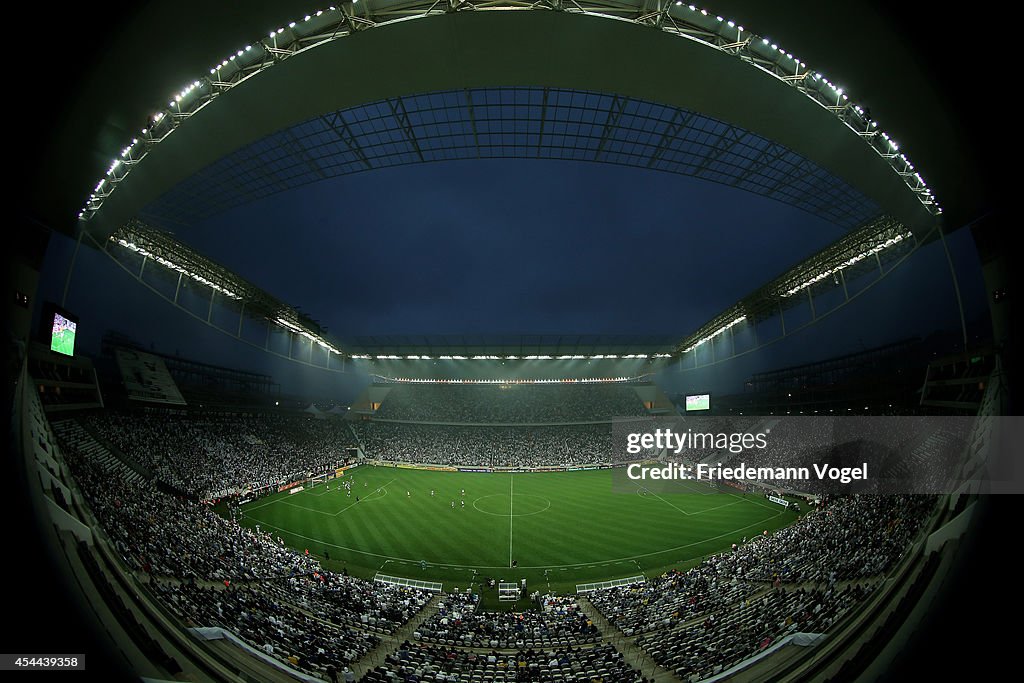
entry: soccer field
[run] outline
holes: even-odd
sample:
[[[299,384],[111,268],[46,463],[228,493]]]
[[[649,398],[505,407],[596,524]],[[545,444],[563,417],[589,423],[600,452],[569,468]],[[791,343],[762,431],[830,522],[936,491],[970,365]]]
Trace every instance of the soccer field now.
[[[327,568],[369,578],[378,572],[396,576],[442,582],[448,591],[488,577],[513,582],[526,577],[529,590],[575,592],[576,584],[643,574],[653,576],[730,547],[733,542],[792,523],[797,515],[758,496],[716,491],[695,483],[688,494],[655,494],[639,488],[632,494],[612,492],[611,470],[540,473],[461,473],[364,466],[347,471],[344,477],[294,494],[280,493],[243,505],[240,523],[276,534],[295,549],[328,558]],[[342,488],[342,481],[353,481],[351,497]]]
[[[65,355],[74,356],[75,331],[70,329],[64,329],[52,336],[51,343],[51,350]]]

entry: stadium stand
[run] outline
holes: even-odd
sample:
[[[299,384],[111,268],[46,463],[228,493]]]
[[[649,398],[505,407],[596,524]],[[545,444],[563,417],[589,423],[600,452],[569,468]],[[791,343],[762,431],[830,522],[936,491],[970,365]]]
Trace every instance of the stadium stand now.
[[[588,596],[591,602],[606,618],[627,635],[668,628],[715,610],[747,599],[761,587],[777,582],[794,585],[810,582],[831,586],[841,581],[862,580],[883,575],[902,555],[934,508],[935,498],[927,496],[856,496],[845,498],[827,499],[793,525],[771,534],[758,535],[727,553],[713,555],[688,572],[671,572],[640,585],[594,592]]]
[[[756,586],[748,582],[733,582],[726,579],[720,580],[714,557],[688,572],[673,571],[638,585],[592,592],[588,596],[590,602],[613,624],[628,636],[671,626],[742,600],[756,591]]]
[[[411,681],[431,680],[458,683],[465,681],[583,681],[602,680],[626,683],[640,683],[644,680],[641,674],[624,660],[623,655],[607,644],[588,648],[565,648],[550,650],[521,650],[511,653],[478,653],[449,647],[414,644],[406,641],[380,665],[368,672],[361,680],[370,683],[389,683],[400,680]]]
[[[391,423],[374,421],[352,423],[367,456],[372,459],[457,466],[517,466],[576,465],[611,462],[623,456],[620,450],[613,448],[611,428],[608,424],[516,427],[476,427]]]
[[[636,392],[630,384],[611,384],[533,385],[519,384],[497,385],[400,384],[392,386],[375,416],[392,420],[449,423],[530,424],[608,421],[616,417],[641,416],[647,414]]]
[[[475,596],[451,595],[439,605],[439,611],[420,626],[415,635],[417,639],[427,643],[478,648],[503,649],[543,648],[547,649],[573,647],[598,640],[600,632],[581,611],[575,600],[569,597],[550,595],[538,600],[538,609],[525,612],[484,612],[476,610],[478,602]]]
[[[378,643],[376,635],[336,625],[279,601],[259,588],[251,586],[203,587],[190,583],[174,585],[157,583],[152,586],[155,593],[184,620],[198,626],[219,626],[229,629],[254,646],[305,671],[314,672],[324,671],[329,663],[338,661],[349,663],[356,661]]]
[[[158,473],[192,492],[208,492],[218,485],[213,473],[235,483],[273,480],[277,473],[329,462],[349,439],[348,423],[297,416],[183,415],[134,411],[93,415],[57,424],[61,451],[88,508],[127,567],[144,579],[153,595],[189,627],[220,627],[234,633],[257,652],[314,677],[326,677],[327,665],[357,667],[366,681],[427,680],[460,681],[643,680],[573,596],[538,595],[535,609],[496,613],[482,609],[473,594],[443,595],[436,613],[425,613],[427,592],[326,572],[313,557],[296,552],[267,532],[243,528],[191,495],[175,495],[157,486],[91,436],[93,429]],[[752,537],[686,571],[672,571],[641,584],[595,591],[586,597],[606,622],[683,680],[697,680],[727,670],[793,633],[821,633],[870,596],[879,579],[898,563],[933,511],[936,498],[926,496],[827,496],[793,525]],[[551,463],[558,445],[598,437],[609,425],[566,425],[554,427],[450,427],[357,421],[356,430],[368,452],[406,458],[411,444],[433,444],[429,453],[476,464],[497,438],[519,444],[522,453],[497,456],[501,462]],[[394,646],[402,641],[383,661],[369,658],[369,653]]]
[[[53,422],[52,426],[56,435],[67,448],[73,450],[103,469],[117,471],[132,484],[148,478],[145,469],[136,463],[129,463],[121,459],[83,427],[77,420],[72,419]]]
[[[676,630],[666,630],[638,639],[637,644],[646,649],[658,663],[673,670],[682,680],[695,681],[711,677],[768,647],[779,638],[792,633],[819,633],[827,631],[837,618],[867,596],[867,590],[858,585],[839,590],[818,589],[774,590],[759,598],[738,603],[701,621]]]
[[[125,453],[142,463],[164,481],[201,499],[212,499],[247,490],[258,490],[281,481],[323,472],[344,465],[352,438],[347,426],[335,420],[319,420],[306,416],[262,414],[258,415],[204,413],[197,415],[160,412],[110,412],[84,417],[89,426]]]
[[[104,407],[104,401],[92,361],[88,357],[80,356],[71,357],[51,352],[47,346],[33,341],[28,347],[28,366],[35,383],[35,388],[46,413],[53,414],[100,408]]]
[[[351,577],[318,570],[313,575],[307,574],[262,582],[261,587],[264,593],[284,603],[288,603],[338,625],[347,625],[384,634],[393,632],[420,611],[428,601],[428,594],[394,585],[372,583]]]
[[[413,589],[373,583],[323,571],[315,559],[295,552],[265,533],[245,529],[213,512],[208,506],[161,492],[143,480],[125,478],[122,469],[93,461],[73,443],[63,442],[63,453],[88,505],[129,569],[142,573],[154,594],[191,626],[217,626],[231,630],[254,647],[301,670],[323,675],[328,662],[351,664],[378,644],[378,634],[392,633],[425,605],[429,596]]]

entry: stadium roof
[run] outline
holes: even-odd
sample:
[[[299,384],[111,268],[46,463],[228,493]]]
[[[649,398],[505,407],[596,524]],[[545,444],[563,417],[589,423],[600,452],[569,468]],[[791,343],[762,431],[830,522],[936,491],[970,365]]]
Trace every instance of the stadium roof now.
[[[729,328],[737,318],[796,301],[793,290],[809,292],[822,276],[866,268],[863,255],[897,254],[910,243],[904,238],[930,239],[938,205],[899,145],[840,87],[777,44],[730,20],[682,3],[617,0],[587,3],[433,3],[367,0],[305,15],[240,48],[174,95],[163,112],[125,148],[82,215],[91,234],[106,237],[137,216],[187,222],[261,196],[326,177],[402,163],[487,156],[579,159],[651,167],[725,183],[790,203],[852,231],[850,235],[797,266],[707,323],[675,347],[680,352]],[[411,346],[393,338],[355,337],[346,352]],[[310,142],[333,136],[331,153]],[[552,124],[563,126],[559,143],[549,142]],[[541,35],[544,51],[521,39]],[[301,330],[321,334],[307,315]],[[614,61],[621,54],[636,55],[633,62]],[[261,291],[251,300],[277,300]],[[345,69],[350,63],[371,64],[365,69]],[[599,44],[615,45],[616,50],[593,50]]]
[[[734,333],[741,322],[748,330],[763,320],[781,316],[785,335],[784,313],[791,308],[809,304],[814,318],[815,296],[840,287],[846,301],[852,300],[850,284],[865,274],[883,275],[920,245],[917,237],[898,221],[881,216],[793,266],[711,319],[683,340],[665,336],[615,335],[424,335],[345,336],[338,349],[320,323],[219,264],[176,240],[174,236],[135,219],[126,224],[103,247],[129,272],[156,293],[178,306],[183,282],[208,289],[209,306],[203,309],[209,324],[215,300],[238,317],[233,329],[219,328],[241,339],[245,318],[294,333],[309,343],[310,358],[315,344],[325,353],[325,367],[330,367],[330,355],[382,359],[487,359],[491,358],[544,359],[569,359],[586,357],[655,358],[691,353],[726,332]],[[163,266],[164,279],[176,280],[169,288],[152,287],[143,277],[148,262]],[[734,338],[727,355],[737,353]]]
[[[521,158],[599,162],[692,176],[758,194],[791,205],[849,230],[880,214],[879,205],[829,171],[771,140],[699,113],[622,96],[568,89],[519,87],[515,88],[479,88],[400,96],[324,114],[264,137],[210,164],[141,209],[142,216],[157,224],[190,225],[234,206],[330,178],[396,166],[436,161]]]
[[[339,355],[341,351],[333,346],[325,337],[325,330],[314,320],[226,268],[177,240],[170,234],[153,228],[140,221],[134,219],[123,225],[109,241],[137,258],[141,256],[137,277],[142,281],[142,275],[147,263],[157,263],[165,269],[163,274],[178,279],[173,288],[173,298],[167,293],[155,292],[178,304],[183,282],[196,283],[210,289],[210,304],[207,310],[207,323],[210,318],[214,301],[219,297],[220,302],[238,313],[239,321],[236,336],[241,336],[243,316],[273,323],[307,340],[311,345],[316,344],[327,354]]]
[[[549,2],[436,3],[395,0],[368,0],[302,16],[233,52],[176,93],[112,162],[81,212],[90,233],[104,238],[177,185],[178,201],[211,183],[179,184],[232,153],[215,186],[256,175],[262,177],[240,192],[207,193],[196,198],[201,211],[337,174],[394,164],[476,156],[551,157],[650,165],[733,184],[799,205],[810,197],[837,191],[926,235],[940,210],[920,174],[897,144],[844,90],[782,47],[727,19],[685,4],[665,1],[607,0],[585,4]],[[510,125],[494,127],[487,116],[509,117],[485,95],[458,98],[457,92],[497,86],[534,88],[522,103],[514,97],[503,104],[514,108]],[[579,91],[618,95],[579,105],[570,94],[564,112],[583,119],[547,120],[545,93]],[[838,224],[851,229],[861,217],[840,202]],[[409,100],[414,93],[450,93],[439,102]],[[376,105],[361,121],[344,115],[369,103]],[[816,180],[790,195],[779,191],[809,176]],[[656,115],[647,116],[644,103],[663,105]],[[475,126],[480,106],[486,131]],[[615,45],[615,50],[593,50],[594,45]],[[345,69],[355,63],[372,65],[366,69]]]
[[[787,333],[784,320],[785,311],[795,307],[810,304],[812,322],[816,318],[815,295],[830,289],[841,289],[845,301],[852,298],[848,283],[868,273],[877,273],[883,276],[887,270],[904,258],[917,246],[917,237],[903,225],[887,217],[882,217],[846,235],[831,245],[792,267],[717,315],[681,341],[674,351],[683,354],[690,353],[727,332],[732,332],[742,323],[749,329],[761,321],[777,317],[782,317],[783,335]],[[736,353],[733,339],[733,347],[728,350],[730,356]]]

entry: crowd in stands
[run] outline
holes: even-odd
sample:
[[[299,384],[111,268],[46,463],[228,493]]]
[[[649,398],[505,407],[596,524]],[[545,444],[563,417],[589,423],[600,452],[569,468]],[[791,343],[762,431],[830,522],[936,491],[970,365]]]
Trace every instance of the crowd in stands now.
[[[351,664],[419,613],[430,596],[412,589],[372,583],[323,570],[314,558],[286,547],[280,538],[217,515],[208,505],[160,491],[144,480],[130,481],[64,442],[61,449],[87,504],[128,567],[146,578],[156,595],[190,625],[226,627],[265,654],[322,677],[327,665]],[[617,628],[637,641],[655,660],[685,679],[719,673],[793,632],[822,632],[867,595],[870,581],[896,566],[931,514],[935,498],[909,495],[826,497],[793,524],[772,533],[759,533],[685,571],[671,571],[646,583],[589,593],[588,600]],[[602,680],[631,682],[644,680],[601,635],[573,597],[543,596],[532,611],[491,613],[480,610],[473,594],[445,595],[437,613],[416,628],[413,636],[363,679],[370,682],[491,680],[498,681]],[[116,415],[90,418],[93,429],[147,466],[168,468],[183,489],[208,492],[217,475],[236,481],[258,481],[297,466],[327,462],[344,452],[343,424],[288,418],[175,418]],[[610,425],[570,425],[543,427],[465,427],[367,422],[355,426],[369,457],[443,464],[541,465],[599,462],[612,457]]]
[[[538,609],[524,612],[477,612],[477,598],[472,595],[450,595],[439,606],[439,611],[422,624],[414,635],[423,642],[487,649],[508,649],[572,647],[597,641],[601,635],[573,598],[550,595],[541,600]]]
[[[150,587],[157,596],[188,624],[205,627],[218,626],[229,630],[256,648],[307,672],[321,672],[329,665],[355,662],[379,643],[379,638],[370,633],[337,626],[282,602],[255,586],[201,587],[192,583],[176,584],[153,583]]]
[[[669,627],[744,599],[756,590],[757,585],[720,576],[714,563],[709,561],[686,572],[672,571],[641,584],[588,593],[589,600],[607,619],[628,636]]]
[[[718,560],[722,574],[740,579],[759,581],[780,580],[784,582],[831,582],[859,579],[882,574],[893,566],[901,557],[934,508],[934,498],[927,496],[875,496],[865,495],[827,499],[792,525],[779,530],[772,534],[759,536]]]
[[[974,422],[973,418],[931,418],[938,428],[910,442],[880,468],[879,478],[885,487],[905,492],[940,493],[958,488],[958,481],[966,478],[971,469],[970,460],[965,456],[968,452],[969,424]]]
[[[288,479],[298,474],[320,473],[345,463],[347,446],[353,445],[353,438],[345,423],[338,420],[321,420],[311,417],[267,414],[255,415],[219,415],[211,413],[198,416],[169,413],[121,413],[109,411],[88,417],[88,425],[115,447],[147,468],[164,481],[203,499],[217,497],[222,491],[256,489]]]
[[[294,605],[305,611],[316,614],[321,618],[339,625],[348,625],[380,633],[391,633],[406,622],[428,602],[429,597],[427,593],[394,585],[370,582],[344,575],[319,570],[313,574],[296,575],[262,583],[262,590],[283,602]]]
[[[286,547],[281,539],[258,529],[248,529],[218,515],[207,505],[161,492],[144,480],[129,482],[119,470],[107,469],[86,457],[73,443],[62,443],[62,451],[75,480],[96,520],[129,569],[139,572],[159,598],[192,626],[223,626],[267,654],[305,670],[324,673],[327,665],[351,664],[377,644],[377,634],[392,633],[417,613],[430,598],[426,593],[409,588],[372,583],[323,570],[314,558]]]
[[[883,574],[899,560],[933,509],[935,499],[927,496],[853,496],[827,499],[796,522],[771,534],[763,533],[737,545],[732,551],[708,557],[699,565],[685,572],[673,571],[645,583],[592,593],[589,599],[609,620],[628,635],[670,627],[745,599],[763,587],[776,583],[815,583],[831,586],[840,581],[856,581]]]
[[[831,588],[772,590],[758,597],[742,601],[708,616],[702,620],[675,630],[663,630],[638,638],[637,644],[642,647],[661,665],[672,670],[683,680],[699,680],[713,676],[758,653],[787,635],[795,633],[824,633],[843,613],[868,596],[868,588],[852,584],[843,589]]]
[[[151,574],[173,576],[184,580],[233,581],[276,577],[313,572],[319,567],[314,561],[287,548],[268,533],[245,528],[218,515],[209,508],[150,488],[142,488],[86,460],[74,457],[74,449],[65,447],[65,454],[73,465],[73,472],[92,511],[112,542],[132,568]]]
[[[508,424],[603,421],[618,417],[641,416],[647,414],[633,386],[627,384],[610,383],[606,384],[522,384],[494,385],[430,384],[393,384],[376,415],[385,419],[450,423],[497,423]]]
[[[406,641],[380,665],[368,671],[361,680],[368,683],[396,683],[400,681],[431,681],[453,683],[470,680],[496,683],[509,681],[546,683],[552,681],[600,681],[620,683],[643,683],[645,679],[611,644],[605,644],[592,647],[541,649],[521,649],[515,652],[477,652],[438,645],[414,644]]]
[[[503,467],[512,466],[577,465],[614,462],[626,456],[622,448],[615,448],[611,424],[570,425],[535,427],[526,426],[512,427],[456,426],[412,424],[369,421],[352,423],[367,457],[386,461],[426,463],[453,466],[482,466]]]
[[[971,423],[970,418],[936,418],[926,419],[902,416],[892,416],[882,419],[856,415],[856,419],[819,416],[790,419],[775,417],[709,417],[701,421],[701,432],[766,434],[766,448],[748,448],[736,453],[724,448],[687,449],[684,455],[667,454],[666,460],[692,464],[701,462],[733,467],[741,464],[753,468],[805,468],[811,473],[815,464],[849,465],[859,466],[867,461],[871,475],[867,480],[844,483],[835,479],[751,479],[744,482],[776,490],[786,489],[815,494],[830,495],[857,493],[938,493],[955,489],[954,479],[963,460],[964,444]]]

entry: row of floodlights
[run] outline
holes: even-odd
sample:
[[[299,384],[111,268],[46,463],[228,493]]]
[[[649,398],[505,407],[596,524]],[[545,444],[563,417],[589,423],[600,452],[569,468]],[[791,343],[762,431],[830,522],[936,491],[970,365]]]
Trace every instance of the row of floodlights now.
[[[840,272],[844,269],[854,265],[862,260],[893,246],[910,237],[912,233],[898,234],[891,238],[846,260],[834,267],[824,271],[785,292],[784,296],[789,297],[828,277]],[[723,333],[746,319],[746,315],[741,315],[694,342],[684,350],[684,353],[690,352],[715,337]]]
[[[386,377],[380,376],[385,382],[416,384],[475,384],[498,385],[525,384],[585,384],[618,383],[637,381],[642,377],[625,377],[627,376],[604,378],[572,378],[550,379],[525,379],[521,378],[509,379],[443,379]]]
[[[240,295],[224,287],[183,266],[177,264],[134,243],[122,238],[116,238],[112,236],[110,240],[130,250],[156,262],[189,278],[221,293],[230,298],[237,300],[242,299]]]
[[[789,297],[811,286],[816,283],[884,250],[892,247],[910,237],[913,233],[909,232],[896,235],[842,262],[833,268],[829,268],[784,292],[784,296]],[[683,351],[685,353],[689,352],[747,319],[745,315],[741,315],[705,336],[697,340]]]
[[[799,74],[799,68],[806,68],[806,63],[785,50],[765,36],[761,41],[763,46],[787,58],[793,62]],[[838,101],[849,102],[849,96],[845,92],[843,88],[833,83],[820,72],[815,72],[811,75],[815,81],[819,81],[832,90]],[[925,195],[938,213],[942,213],[942,209],[935,200],[932,193],[919,173],[914,172],[913,177],[918,181],[918,186],[912,189]],[[886,142],[891,153],[899,152],[899,144],[885,132],[881,130],[880,135]],[[725,20],[721,15],[716,15],[716,21],[726,23],[729,27],[737,29],[737,41],[741,39],[744,27],[738,26],[732,20]],[[711,16],[707,11],[691,4],[686,7],[692,12],[698,13],[705,17]],[[914,171],[914,168],[904,154],[899,154],[899,158],[903,161],[908,171]],[[858,105],[851,103],[855,111],[863,117],[867,114],[864,109]],[[877,129],[878,123],[872,120],[870,124],[873,129]],[[683,6],[682,0],[677,0],[674,5]]]
[[[302,327],[281,317],[278,317],[273,321],[292,332],[301,336],[316,344],[327,351],[340,356],[341,352],[335,348],[318,336],[311,333]]]
[[[353,354],[352,359],[369,360],[555,360],[632,359],[657,359],[671,357],[670,353],[658,353],[654,354],[603,354],[587,355],[579,354],[554,356],[550,355],[474,355],[470,356],[458,355],[443,355],[433,356],[417,354],[407,355],[383,354],[379,355],[361,354]]]
[[[898,234],[891,238],[846,260],[834,267],[824,271],[785,292],[784,296],[789,297],[813,285],[818,282],[843,270],[869,257],[893,246],[910,237],[913,233],[909,232]]]
[[[226,288],[191,270],[145,248],[123,238],[112,237],[109,239],[126,248],[208,287],[234,300],[241,300],[243,296]],[[274,322],[290,331],[302,336],[326,350],[337,355],[342,353],[323,339],[300,326],[281,317],[276,317]]]
[[[137,136],[120,153],[121,159],[114,159],[103,178],[99,181],[87,199],[86,206],[81,209],[78,214],[79,219],[84,218],[87,210],[97,209],[104,198],[103,190],[109,181],[122,179],[115,174],[122,164],[122,160],[130,157],[139,143]],[[169,107],[180,111],[183,103],[196,91],[203,87],[204,82],[200,80],[195,80],[170,97],[168,103]],[[210,75],[219,77],[219,72],[253,50],[253,45],[249,44],[229,55],[209,69]],[[159,124],[164,118],[165,113],[161,111],[154,114],[151,118],[152,126]],[[307,15],[304,21],[309,21],[314,17],[321,17],[326,10],[320,10],[311,15]],[[286,30],[282,28],[269,34],[272,38]],[[142,129],[143,137],[149,134],[150,126]],[[288,28],[295,28],[298,22],[290,22]],[[331,6],[328,11],[337,11],[337,7]],[[355,5],[359,0],[354,0]]]
[[[108,180],[119,180],[116,174],[121,163],[119,159],[114,159],[105,176],[99,181],[84,207],[78,214],[80,220],[90,208],[98,209],[103,197],[102,190]],[[169,102],[170,107],[180,109],[183,102],[195,91],[202,87],[202,81],[196,80],[174,95]],[[228,56],[219,63],[210,68],[210,76],[219,76],[219,72],[254,48],[251,44]],[[938,213],[943,212],[920,174],[915,172],[913,176],[919,184],[914,190],[923,194]],[[837,100],[848,101],[849,97],[842,88],[834,84],[818,71],[813,74],[814,81],[821,81],[835,93]],[[793,61],[798,68],[805,68],[806,64],[767,38],[762,38],[762,44]],[[737,41],[746,29],[716,14],[717,21],[737,30]],[[886,132],[880,132],[881,137],[885,140],[894,155],[899,149],[899,145]],[[319,10],[304,17],[304,21],[308,22],[323,15],[325,11],[337,11],[336,7],[332,6],[327,10]],[[138,137],[120,153],[122,158],[128,157],[138,143]],[[691,4],[686,7],[691,11],[706,17],[710,16],[707,11]],[[275,41],[286,29],[282,27],[269,32],[269,37]],[[913,167],[902,153],[898,157],[906,164],[908,171],[914,171]],[[163,117],[163,113],[159,112],[151,119],[157,124]],[[293,21],[288,24],[288,29],[294,29],[300,22]],[[853,105],[854,109],[863,116],[865,111],[859,106]],[[877,129],[877,121],[871,121],[871,126]],[[682,2],[677,0],[676,5],[683,6]],[[143,134],[147,134],[147,129],[143,129]]]
[[[747,319],[745,315],[742,315],[725,324],[714,331],[696,341],[683,351],[685,353],[689,352],[708,341]]]

